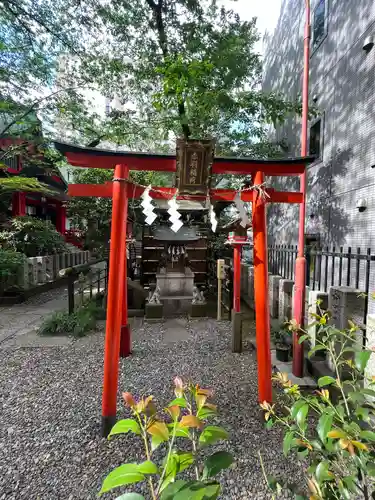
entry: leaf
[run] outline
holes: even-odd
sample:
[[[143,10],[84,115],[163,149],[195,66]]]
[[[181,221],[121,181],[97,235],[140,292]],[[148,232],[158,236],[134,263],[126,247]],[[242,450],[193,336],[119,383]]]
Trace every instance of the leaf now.
[[[159,500],[213,500],[218,497],[220,490],[220,486],[217,482],[207,484],[197,481],[192,481],[188,482],[179,480],[174,483],[169,485],[163,492]]]
[[[149,460],[146,461],[138,465],[138,471],[143,474],[157,474],[158,472],[158,468],[156,465],[156,464]]]
[[[290,431],[285,434],[283,442],[283,452],[285,456],[287,456],[292,446],[292,445],[294,438],[294,432],[292,431]]]
[[[309,408],[308,404],[304,404],[299,410],[296,416],[296,420],[298,425],[301,427],[303,427],[309,410]]]
[[[165,443],[165,439],[164,439],[159,436],[152,436],[151,441],[151,450],[152,452],[156,450],[164,441]]]
[[[357,441],[354,440],[350,442],[358,449],[362,451],[366,451],[367,452],[369,451],[367,446],[364,443]]]
[[[125,419],[119,421],[113,426],[109,435],[108,438],[109,439],[114,435],[121,434],[125,434],[129,432],[130,431],[138,435],[142,434],[141,433],[141,430],[138,423],[135,420],[131,419]]]
[[[304,335],[303,335],[298,339],[298,343],[301,344],[306,340],[310,338],[310,335],[306,334]]]
[[[174,406],[178,406],[182,408],[186,408],[187,404],[185,398],[181,398],[183,397],[179,398],[175,398],[171,403],[169,403],[168,407]]]
[[[160,491],[162,491],[172,482],[173,482],[178,472],[178,458],[175,453],[172,453],[172,454],[168,456],[168,461],[166,465],[166,470],[164,479],[160,487]]]
[[[366,439],[368,441],[375,442],[375,432],[366,430],[360,432],[360,436],[362,439]]]
[[[354,362],[356,367],[358,371],[363,372],[365,369],[369,360],[371,355],[371,351],[365,351],[356,352],[354,358]]]
[[[194,463],[194,457],[192,453],[188,452],[184,453],[178,453],[178,472],[181,472],[187,468],[192,464]]]
[[[370,419],[370,415],[369,410],[368,408],[358,407],[355,412],[356,416],[366,422],[368,422]]]
[[[371,389],[364,388],[363,390],[362,388],[360,392],[365,395],[372,397],[375,397],[375,391]]]
[[[315,474],[316,478],[318,481],[318,483],[321,483],[325,481],[333,479],[333,475],[329,470],[329,463],[328,461],[324,461],[319,463],[316,469]]]
[[[218,474],[221,470],[229,468],[233,461],[233,456],[229,452],[225,451],[219,451],[210,456],[206,459],[204,468],[203,473],[203,480],[214,477],[217,473]]]
[[[199,441],[202,446],[213,444],[220,440],[225,440],[229,438],[229,435],[227,431],[221,427],[217,426],[209,426],[205,427],[199,438]]]
[[[331,438],[332,439],[344,439],[346,438],[346,434],[341,430],[336,429],[329,432],[328,431],[327,437]]]
[[[115,500],[145,500],[144,496],[141,495],[137,493],[131,492],[127,493],[126,493],[116,498]]]
[[[308,354],[308,358],[309,358],[318,351],[321,350],[326,350],[326,346],[322,345],[316,345],[315,347],[310,350]]]
[[[107,475],[103,482],[102,487],[99,494],[107,492],[117,487],[139,482],[145,479],[144,475],[138,471],[138,464],[123,464],[115,469]]]
[[[147,432],[151,435],[159,438],[163,440],[163,441],[167,441],[169,437],[169,432],[167,427],[165,423],[163,422],[157,421],[147,428]]]
[[[178,480],[171,484],[161,493],[160,500],[172,500],[176,497],[175,496],[184,486],[188,484],[187,481],[183,480]]]
[[[333,377],[329,376],[323,376],[318,379],[318,383],[319,387],[323,387],[337,382],[336,381]]]
[[[197,413],[197,417],[202,420],[205,420],[210,417],[218,415],[216,409],[206,406],[202,406]]]
[[[179,427],[198,428],[202,428],[202,422],[194,415],[186,415],[181,418],[179,425]]]
[[[325,443],[327,439],[327,435],[330,430],[332,426],[333,416],[332,414],[323,414],[319,419],[318,423],[317,430],[320,440],[324,443]]]
[[[291,416],[294,420],[295,419],[297,414],[300,409],[305,403],[306,402],[302,399],[298,399],[293,405],[290,411],[291,411]]]

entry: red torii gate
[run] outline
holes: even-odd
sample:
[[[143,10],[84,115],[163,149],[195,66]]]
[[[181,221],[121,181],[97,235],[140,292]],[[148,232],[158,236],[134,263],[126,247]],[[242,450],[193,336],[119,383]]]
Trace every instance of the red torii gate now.
[[[116,408],[118,384],[118,365],[120,354],[123,358],[131,353],[130,333],[128,325],[127,296],[126,239],[126,227],[128,198],[139,198],[145,188],[132,184],[128,179],[129,170],[159,171],[176,172],[176,157],[172,155],[120,152],[85,148],[63,143],[55,143],[57,149],[64,154],[71,165],[80,167],[114,169],[113,182],[107,182],[102,185],[70,184],[68,190],[69,196],[113,197],[107,307],[102,408],[102,435],[107,436],[116,420]],[[258,393],[260,402],[272,400],[270,342],[270,323],[268,297],[268,269],[267,244],[266,203],[272,202],[304,204],[305,200],[302,192],[280,192],[266,188],[267,198],[261,197],[256,190],[241,192],[241,199],[246,202],[252,202],[252,220],[254,240],[254,279],[258,376]],[[306,166],[313,161],[314,157],[305,157],[281,160],[258,160],[246,158],[232,158],[214,157],[211,174],[219,174],[252,175],[254,185],[262,185],[266,176],[300,176],[305,173]],[[230,189],[210,189],[210,199],[216,201],[233,201],[237,193]],[[176,188],[157,187],[150,191],[150,197],[155,198],[172,199],[176,192]],[[301,377],[303,362],[303,347],[294,341],[294,363],[301,368]],[[235,303],[239,304],[240,265],[235,266],[234,283]],[[203,196],[185,195],[178,198],[204,200]]]

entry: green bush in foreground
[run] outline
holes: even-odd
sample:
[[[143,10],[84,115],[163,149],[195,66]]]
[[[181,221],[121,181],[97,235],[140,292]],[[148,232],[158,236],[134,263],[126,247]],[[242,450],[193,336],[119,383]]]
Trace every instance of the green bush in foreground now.
[[[116,488],[146,481],[151,496],[152,500],[193,499],[216,499],[220,492],[220,484],[214,479],[219,472],[229,467],[233,461],[231,454],[226,451],[218,451],[208,456],[202,453],[205,448],[229,437],[226,430],[216,425],[207,425],[206,421],[217,416],[216,406],[208,402],[211,391],[192,384],[184,384],[180,377],[175,377],[175,399],[161,411],[157,411],[152,395],[137,401],[130,393],[123,393],[123,398],[133,414],[133,418],[118,421],[111,430],[109,439],[115,435],[131,432],[137,435],[143,442],[146,460],[140,464],[132,463],[123,464],[115,469],[104,479],[100,494],[110,491]],[[142,495],[132,492],[121,494],[116,500],[145,500]],[[195,478],[191,480],[176,479],[179,473],[191,467]],[[156,463],[153,454],[158,447],[164,447],[165,457],[160,463]],[[183,451],[177,448],[180,440]]]
[[[325,351],[334,368],[334,374],[320,377],[318,381],[319,389],[313,393],[303,393],[300,388],[289,380],[287,373],[279,373],[273,377],[283,389],[285,397],[284,411],[280,412],[276,405],[264,401],[261,405],[265,412],[266,427],[277,425],[284,428],[283,450],[286,457],[295,452],[293,459],[302,459],[300,463],[309,493],[306,497],[304,490],[267,475],[262,464],[268,485],[278,496],[284,489],[295,492],[295,498],[301,500],[366,499],[375,498],[375,377],[370,376],[366,367],[374,350],[363,348],[362,332],[351,322],[348,329],[340,330],[328,323],[329,313],[321,311],[315,318],[319,330],[309,356],[319,351]],[[309,339],[309,335],[300,335],[299,343]],[[291,323],[291,329],[296,330],[296,326]]]
[[[105,317],[105,312],[99,303],[92,301],[87,304],[82,306],[72,314],[69,315],[68,312],[56,312],[45,320],[39,328],[38,333],[45,336],[70,335],[74,337],[81,337],[95,328],[97,320],[104,319]]]

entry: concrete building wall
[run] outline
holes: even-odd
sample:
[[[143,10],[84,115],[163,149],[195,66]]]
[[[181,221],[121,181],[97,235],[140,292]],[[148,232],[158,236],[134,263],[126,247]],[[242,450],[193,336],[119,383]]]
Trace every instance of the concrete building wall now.
[[[375,169],[370,168],[375,165],[375,46],[368,54],[363,48],[364,40],[371,35],[375,35],[375,3],[371,0],[326,0],[327,8],[325,24],[326,34],[320,44],[312,48],[310,62],[310,104],[316,96],[316,107],[322,121],[321,157],[308,170],[308,201],[306,225],[306,233],[319,233],[322,245],[361,248],[364,254],[367,247],[371,247],[375,254]],[[292,99],[301,96],[303,58],[304,0],[284,0],[278,24],[274,34],[266,43],[263,86],[265,91],[278,91]],[[295,244],[298,230],[298,206],[274,205],[268,209],[269,225],[269,243]],[[287,156],[300,155],[300,121],[291,117],[286,124],[273,132],[278,140],[285,139],[288,145]],[[298,181],[290,179],[269,179],[274,186],[289,189],[298,189]],[[355,205],[360,198],[366,199],[367,209],[360,213]],[[314,9],[320,0],[312,0],[312,31],[314,23]],[[370,287],[375,288],[375,278],[371,277]]]

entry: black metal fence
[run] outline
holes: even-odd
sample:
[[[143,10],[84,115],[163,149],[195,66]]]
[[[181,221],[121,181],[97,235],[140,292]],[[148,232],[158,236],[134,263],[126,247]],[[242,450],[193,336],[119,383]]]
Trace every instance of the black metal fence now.
[[[306,285],[313,290],[321,290],[327,293],[331,286],[346,286],[358,289],[365,294],[365,303],[364,320],[366,320],[368,309],[368,303],[372,290],[370,289],[371,279],[373,275],[373,264],[375,256],[369,247],[364,252],[360,247],[354,248],[350,247],[346,248],[333,246],[332,248],[326,247],[321,249],[311,248],[307,247],[305,252],[306,258]],[[297,246],[291,245],[275,245],[269,247],[268,251],[269,267],[269,271],[273,274],[281,275],[284,278],[294,280],[295,270],[295,262],[297,255]]]
[[[73,314],[75,308],[90,300],[96,295],[101,293],[105,294],[108,286],[108,260],[106,261],[98,261],[73,267],[65,270],[68,277],[68,310],[69,314]]]

